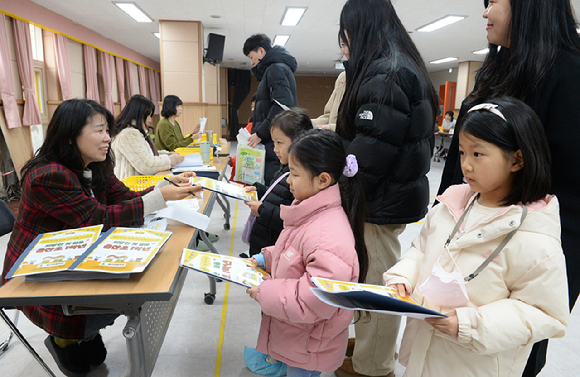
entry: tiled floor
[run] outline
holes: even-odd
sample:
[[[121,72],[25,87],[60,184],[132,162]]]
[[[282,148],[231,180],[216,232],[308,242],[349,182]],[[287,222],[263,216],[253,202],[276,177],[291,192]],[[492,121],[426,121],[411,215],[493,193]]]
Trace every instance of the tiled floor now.
[[[154,370],[153,376],[194,376],[198,377],[221,376],[227,377],[234,376],[244,377],[256,376],[244,366],[243,355],[244,346],[254,347],[260,322],[260,306],[248,297],[242,287],[219,282],[216,301],[211,307],[203,303],[203,293],[208,291],[208,279],[203,275],[190,271]],[[580,316],[577,309],[572,318],[567,334],[564,338],[550,341],[548,363],[540,377],[555,377],[578,376],[580,368]],[[127,320],[120,317],[115,324],[102,332],[108,351],[106,363],[90,371],[90,376],[96,377],[113,376],[124,376],[128,370],[127,350],[121,332]],[[247,250],[241,239],[241,232],[249,211],[242,202],[232,202],[232,230],[224,230],[221,210],[215,207],[209,231],[221,235],[216,247],[220,252],[236,255]],[[0,359],[0,376],[5,377],[43,376],[43,371],[17,340],[13,340],[11,347]],[[62,375],[43,343],[47,334],[32,325],[25,317],[20,316],[19,327],[26,337],[57,375]],[[420,230],[421,224],[410,224],[401,237],[404,251]],[[429,177],[433,195],[439,185],[443,162],[433,164]],[[0,265],[3,258],[8,236],[0,238]],[[4,339],[8,333],[7,327],[0,323],[0,339]],[[397,377],[403,376],[405,368],[398,364],[395,371]],[[333,373],[324,373],[324,377],[333,376]]]

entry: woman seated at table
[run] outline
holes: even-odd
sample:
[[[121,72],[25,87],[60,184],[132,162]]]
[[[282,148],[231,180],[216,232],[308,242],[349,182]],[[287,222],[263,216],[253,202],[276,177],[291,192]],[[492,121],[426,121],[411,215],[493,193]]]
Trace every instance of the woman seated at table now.
[[[148,132],[155,106],[152,101],[138,94],[131,97],[115,121],[115,129],[116,135],[111,144],[115,158],[114,174],[121,180],[129,176],[142,175],[153,175],[161,171],[168,170],[184,160],[183,156],[177,153],[162,150],[158,151]]]
[[[182,112],[182,106],[183,102],[176,95],[168,95],[164,98],[161,115],[164,118],[158,122],[156,129],[155,144],[158,150],[174,151],[176,148],[185,147],[201,137],[200,125],[197,126],[193,134],[183,135],[181,128],[176,118],[180,116]]]
[[[451,130],[455,128],[456,122],[454,118],[454,113],[451,109],[445,113],[445,114],[444,118],[442,122],[443,132],[447,132],[447,133]]]
[[[112,113],[96,102],[83,99],[66,100],[58,106],[49,124],[45,141],[34,157],[26,163],[22,170],[22,191],[19,212],[8,245],[0,284],[4,284],[6,274],[25,249],[38,234],[102,224],[105,230],[114,226],[138,226],[143,224],[143,216],[165,207],[165,201],[182,199],[190,195],[190,191],[200,191],[201,187],[192,187],[187,183],[192,173],[168,177],[176,186],[164,181],[156,186],[140,192],[132,192],[113,175],[113,155],[108,146],[114,133]],[[50,334],[44,342],[63,373],[88,373],[91,367],[103,363],[107,354],[99,330],[113,323],[118,314],[64,316],[61,306],[25,306],[20,308],[32,322]]]

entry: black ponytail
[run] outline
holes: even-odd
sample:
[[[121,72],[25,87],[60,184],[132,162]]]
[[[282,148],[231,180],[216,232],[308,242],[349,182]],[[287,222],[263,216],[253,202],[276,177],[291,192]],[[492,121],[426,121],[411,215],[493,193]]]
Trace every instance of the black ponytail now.
[[[289,148],[288,153],[293,155],[297,162],[314,176],[317,176],[324,172],[328,173],[334,181],[338,183],[340,191],[342,206],[349,220],[355,240],[355,248],[358,256],[359,266],[359,282],[364,283],[368,269],[368,256],[364,236],[365,201],[359,174],[354,174],[351,178],[343,175],[346,159],[346,153],[341,139],[336,133],[329,130],[313,129],[298,137]]]

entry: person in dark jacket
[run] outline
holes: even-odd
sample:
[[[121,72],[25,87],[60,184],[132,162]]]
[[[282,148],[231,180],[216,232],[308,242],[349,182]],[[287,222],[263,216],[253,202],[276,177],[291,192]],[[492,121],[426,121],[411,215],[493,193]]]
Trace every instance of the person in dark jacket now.
[[[280,161],[281,167],[275,174],[268,186],[256,182],[253,187],[246,188],[247,192],[256,189],[260,201],[246,202],[253,214],[258,216],[255,223],[250,236],[250,256],[260,253],[263,248],[275,244],[283,228],[283,222],[280,216],[280,205],[292,205],[294,198],[291,192],[286,177],[289,171],[288,164],[288,148],[296,138],[306,131],[313,129],[312,122],[304,110],[300,109],[291,109],[278,114],[271,123],[270,130],[276,155]],[[273,187],[271,186],[283,175],[285,176]],[[264,194],[271,188],[271,192],[264,198]]]
[[[488,21],[487,36],[490,51],[477,74],[474,91],[463,101],[442,177],[439,193],[444,192],[450,185],[463,183],[457,137],[468,108],[498,96],[509,95],[521,100],[535,111],[543,125],[551,152],[551,193],[557,196],[560,204],[561,232],[562,247],[566,258],[570,311],[574,306],[580,292],[580,179],[580,160],[577,153],[578,142],[580,136],[580,38],[576,30],[576,22],[570,0],[502,0],[491,2],[484,0],[485,9],[483,15]],[[545,364],[548,340],[534,344],[523,376],[536,376]]]
[[[298,106],[294,73],[297,68],[297,61],[283,46],[276,46],[272,47],[270,38],[263,34],[255,34],[246,40],[243,47],[243,52],[250,60],[253,67],[252,72],[260,83],[256,93],[256,103],[253,115],[252,135],[247,142],[252,148],[260,142],[266,147],[266,161],[264,182],[269,183],[280,166],[279,162],[273,150],[273,143],[270,136],[270,126],[272,119],[286,107],[290,108]]]
[[[398,261],[401,252],[398,237],[408,223],[417,221],[425,216],[429,202],[429,184],[426,176],[430,167],[430,147],[428,139],[433,134],[438,98],[420,54],[397,15],[389,0],[348,0],[341,12],[339,38],[347,43],[350,52],[346,77],[346,91],[339,109],[336,132],[346,141],[347,153],[356,155],[367,202],[367,213],[365,223],[365,240],[369,256],[369,268],[365,283],[383,285],[382,274]],[[370,321],[362,320],[355,323],[356,342],[348,341],[354,356],[346,358],[343,364],[335,373],[339,376],[394,376],[396,341],[401,317],[372,313]]]

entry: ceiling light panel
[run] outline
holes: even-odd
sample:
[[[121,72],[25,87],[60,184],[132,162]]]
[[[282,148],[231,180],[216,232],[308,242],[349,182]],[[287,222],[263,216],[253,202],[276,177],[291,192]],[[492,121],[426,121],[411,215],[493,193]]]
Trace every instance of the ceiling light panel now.
[[[448,58],[444,58],[437,60],[435,60],[428,63],[432,64],[440,64],[457,60],[459,59],[455,57],[446,57]]]
[[[431,32],[457,22],[466,18],[466,16],[451,15],[447,15],[442,18],[422,26],[416,29],[419,32]]]
[[[471,52],[474,54],[480,55],[484,55],[488,53],[489,52],[489,48],[485,48],[483,49],[478,50]]]
[[[305,12],[309,8],[305,7],[286,7],[280,23],[284,26],[296,26],[300,21]]]
[[[289,35],[276,35],[274,39],[273,45],[285,46],[285,45],[290,37]]]
[[[139,22],[153,22],[153,19],[146,14],[142,9],[138,7],[136,3],[132,2],[113,2],[114,4],[126,13],[136,21]]]

